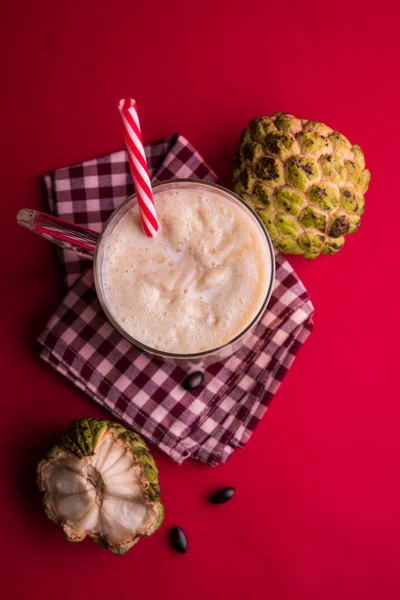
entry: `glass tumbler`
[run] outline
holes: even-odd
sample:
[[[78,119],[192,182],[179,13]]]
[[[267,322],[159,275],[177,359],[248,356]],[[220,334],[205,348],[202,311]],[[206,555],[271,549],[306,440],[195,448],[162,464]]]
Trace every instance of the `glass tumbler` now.
[[[268,233],[259,217],[239,196],[217,184],[200,180],[178,179],[160,183],[153,186],[154,201],[157,205],[157,195],[165,191],[190,190],[209,191],[232,203],[248,214],[261,232],[265,242],[265,258],[269,275],[262,304],[257,314],[247,326],[237,335],[232,339],[220,346],[206,351],[189,354],[182,354],[162,351],[146,345],[131,336],[117,320],[109,307],[104,289],[103,274],[103,264],[104,252],[108,241],[114,229],[124,215],[135,206],[137,202],[136,195],[129,196],[126,200],[122,202],[109,218],[101,233],[96,232],[41,212],[28,209],[23,209],[18,212],[17,219],[18,223],[54,243],[66,249],[74,250],[84,257],[93,259],[94,277],[96,292],[102,309],[113,326],[117,330],[130,342],[148,353],[170,362],[192,364],[207,363],[222,359],[232,354],[240,345],[259,322],[265,311],[272,293],[275,276],[275,264],[273,247]]]

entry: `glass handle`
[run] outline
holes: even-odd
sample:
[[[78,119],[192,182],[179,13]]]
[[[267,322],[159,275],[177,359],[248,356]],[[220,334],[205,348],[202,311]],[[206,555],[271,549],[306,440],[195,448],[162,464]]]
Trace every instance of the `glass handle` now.
[[[17,214],[17,222],[22,226],[54,243],[63,248],[76,251],[81,255],[89,258],[93,258],[95,249],[100,235],[101,234],[75,224],[41,212],[29,209],[22,209]]]

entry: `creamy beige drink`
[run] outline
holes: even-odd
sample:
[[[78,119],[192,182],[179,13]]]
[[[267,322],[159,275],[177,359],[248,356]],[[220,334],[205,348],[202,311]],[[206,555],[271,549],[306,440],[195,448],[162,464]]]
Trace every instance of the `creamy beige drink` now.
[[[147,238],[142,231],[137,205],[131,209],[116,225],[105,247],[102,270],[105,298],[110,312],[122,329],[139,342],[159,351],[181,354],[193,354],[218,348],[237,336],[249,325],[260,310],[265,300],[270,279],[270,264],[267,260],[267,242],[262,230],[246,209],[225,199],[210,189],[193,188],[159,192],[156,196],[156,208],[162,230],[153,238]]]

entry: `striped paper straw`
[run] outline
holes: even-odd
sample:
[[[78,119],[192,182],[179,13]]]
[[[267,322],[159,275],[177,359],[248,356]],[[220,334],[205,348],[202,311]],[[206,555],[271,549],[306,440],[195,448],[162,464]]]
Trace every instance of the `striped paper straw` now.
[[[141,133],[137,109],[136,100],[127,98],[119,101],[118,108],[121,116],[131,172],[138,203],[142,226],[145,233],[149,238],[153,236],[159,231],[159,224],[155,209],[153,196]]]

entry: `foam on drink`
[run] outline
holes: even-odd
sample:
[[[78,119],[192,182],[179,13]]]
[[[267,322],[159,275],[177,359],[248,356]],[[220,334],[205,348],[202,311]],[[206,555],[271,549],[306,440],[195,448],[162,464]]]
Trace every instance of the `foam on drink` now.
[[[106,245],[103,262],[104,292],[109,309],[114,318],[127,333],[140,342],[157,350],[181,354],[191,354],[210,350],[223,345],[242,332],[258,313],[264,301],[269,280],[266,256],[266,242],[262,232],[246,211],[213,192],[195,189],[158,192],[155,198],[157,212],[162,228],[154,238],[147,238],[142,231],[137,206],[130,210],[115,227]]]

